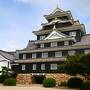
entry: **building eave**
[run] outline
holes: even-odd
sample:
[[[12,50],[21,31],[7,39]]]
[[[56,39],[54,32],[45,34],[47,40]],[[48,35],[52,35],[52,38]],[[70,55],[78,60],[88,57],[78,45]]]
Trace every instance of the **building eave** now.
[[[82,34],[86,34],[85,29],[85,28],[84,24],[79,24],[81,25],[75,25],[67,27],[58,28],[56,29],[62,32],[68,31],[72,31],[70,30],[74,31],[79,29],[84,33]],[[33,32],[35,35],[48,34],[53,31],[51,30],[53,29],[48,29],[50,30],[45,30],[33,31]]]
[[[57,58],[39,58],[33,59],[21,60],[14,60],[15,63],[27,63],[40,62],[50,62],[61,61],[61,62],[66,60],[66,58],[64,57],[61,57]]]
[[[44,16],[47,20],[53,18],[57,17],[68,16],[70,18],[71,15],[70,14],[68,11],[63,11],[65,12],[61,12],[58,14],[54,14],[44,15]]]
[[[73,21],[71,20],[64,20],[66,21],[58,22],[59,23],[64,23],[62,24],[66,23],[70,23],[73,24]],[[45,26],[54,25],[56,23],[43,23],[40,25]]]
[[[16,51],[19,53],[30,53],[43,52],[54,51],[58,51],[62,50],[60,51],[66,50],[70,50],[83,49],[88,49],[89,48],[90,50],[90,45],[74,45],[70,46],[66,46],[54,47],[46,48],[42,48],[31,50],[26,50],[28,51],[23,50],[21,51],[22,50],[18,51],[20,50]]]
[[[59,41],[67,41],[71,40],[75,42],[76,42],[75,37],[67,37],[65,38],[54,39],[46,40],[41,40],[35,41],[35,44],[46,43]]]

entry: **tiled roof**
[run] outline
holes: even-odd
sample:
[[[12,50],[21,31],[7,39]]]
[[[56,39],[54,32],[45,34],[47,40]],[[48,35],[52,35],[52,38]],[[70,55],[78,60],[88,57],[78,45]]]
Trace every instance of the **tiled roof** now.
[[[90,45],[90,34],[88,34],[82,37],[80,42],[75,43],[74,46],[83,45]]]
[[[50,14],[55,14],[57,12],[65,12],[62,10],[57,6],[56,9]]]
[[[4,57],[9,60],[14,60],[15,59],[14,54],[16,52],[8,52],[0,50],[0,54]]]
[[[36,48],[35,41],[30,41],[30,39],[26,48],[23,50],[31,50]]]
[[[41,25],[45,26],[52,25],[56,23],[65,23],[69,22],[72,23],[72,20],[65,20],[55,19],[50,22],[48,23],[42,23]]]
[[[86,45],[87,46],[89,47],[90,45],[90,34],[88,34],[82,37],[80,42],[77,42],[73,45],[68,47],[67,49],[71,48],[75,48],[76,45],[76,48],[79,47],[79,49],[81,45],[84,49]],[[43,50],[39,48],[40,49],[35,49],[37,48],[36,45],[36,41],[29,41],[29,42],[26,48],[22,50],[19,51],[29,51],[29,49],[32,53],[32,50]],[[51,49],[53,48],[49,48],[47,49]],[[64,47],[63,47],[64,49],[66,48]]]

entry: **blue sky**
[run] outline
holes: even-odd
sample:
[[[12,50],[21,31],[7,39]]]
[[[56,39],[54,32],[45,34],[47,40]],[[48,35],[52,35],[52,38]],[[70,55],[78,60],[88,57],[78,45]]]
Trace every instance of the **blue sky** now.
[[[60,8],[66,11],[67,10],[71,10],[73,16],[75,20],[79,19],[81,23],[84,23],[86,28],[87,33],[90,33],[90,29],[89,31],[90,25],[90,0],[86,0],[82,2],[82,0],[0,0],[0,43],[0,49],[4,50],[13,51],[13,50],[25,48],[29,40],[33,39],[37,39],[36,38],[32,33],[32,31],[40,30],[41,26],[40,24],[46,22],[46,21],[43,16],[43,15],[51,13],[56,7],[57,5],[58,4]]]

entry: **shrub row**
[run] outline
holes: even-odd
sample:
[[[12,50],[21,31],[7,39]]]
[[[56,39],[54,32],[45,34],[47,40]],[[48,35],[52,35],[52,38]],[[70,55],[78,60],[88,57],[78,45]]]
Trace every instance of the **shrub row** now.
[[[67,82],[65,81],[61,82],[60,86],[62,87],[62,86],[70,88],[80,88],[80,90],[90,90],[90,82],[83,82],[83,80],[77,77],[72,77],[74,78],[70,78]],[[43,81],[43,86],[46,87],[55,87],[56,85],[56,81],[52,78],[48,78]]]

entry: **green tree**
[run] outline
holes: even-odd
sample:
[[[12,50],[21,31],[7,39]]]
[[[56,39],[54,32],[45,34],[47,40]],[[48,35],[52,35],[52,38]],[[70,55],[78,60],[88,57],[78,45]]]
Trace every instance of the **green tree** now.
[[[84,76],[88,79],[90,80],[90,54],[85,54],[87,55],[83,55],[80,59],[79,61],[81,68],[81,72],[80,70],[81,73],[80,74]]]
[[[71,56],[67,56],[67,59],[65,63],[61,66],[59,67],[62,68],[64,72],[71,75],[75,75],[79,74],[84,76],[89,79],[88,76],[89,78],[90,72],[90,54],[85,54],[87,55],[81,55]]]
[[[12,73],[12,70],[6,67],[2,67],[2,70],[0,72],[0,83],[3,83],[6,79],[11,77]]]
[[[1,72],[0,70],[1,75],[6,75],[10,76],[12,74],[12,70],[10,68],[6,67],[2,67]]]

